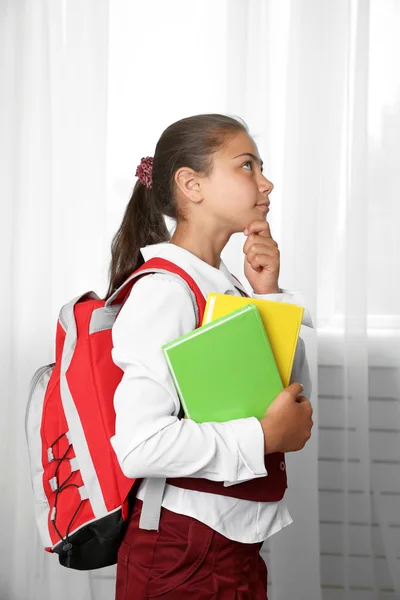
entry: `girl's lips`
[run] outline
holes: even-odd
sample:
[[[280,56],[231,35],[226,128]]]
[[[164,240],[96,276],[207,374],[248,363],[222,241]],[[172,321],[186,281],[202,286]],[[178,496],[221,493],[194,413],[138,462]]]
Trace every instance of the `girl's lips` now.
[[[267,204],[259,204],[255,206],[257,207],[257,208],[266,212],[269,212],[269,208]]]

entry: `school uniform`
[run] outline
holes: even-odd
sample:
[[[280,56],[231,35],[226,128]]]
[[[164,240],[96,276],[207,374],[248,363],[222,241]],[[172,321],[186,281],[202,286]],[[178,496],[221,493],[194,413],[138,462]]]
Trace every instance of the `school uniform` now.
[[[293,521],[282,498],[286,485],[281,484],[266,495],[260,492],[262,482],[268,482],[268,471],[275,467],[272,454],[268,464],[264,456],[264,434],[257,418],[239,419],[224,423],[198,423],[179,419],[180,403],[161,348],[166,343],[194,329],[197,325],[192,300],[185,284],[172,274],[155,273],[142,278],[134,285],[113,326],[113,361],[125,372],[115,392],[116,430],[111,442],[124,472],[130,478],[144,478],[137,493],[138,499],[119,553],[116,600],[139,600],[157,596],[163,600],[185,598],[228,600],[236,598],[266,598],[267,567],[258,553],[263,541]],[[191,253],[171,243],[146,246],[141,251],[145,260],[155,257],[167,259],[189,273],[205,296],[210,292],[240,295],[244,290],[221,261],[219,269],[212,267]],[[139,519],[150,478],[164,478],[168,479],[163,495],[159,532],[139,529]],[[311,397],[311,382],[303,339],[298,340],[291,380],[302,382],[305,396]],[[256,295],[252,297],[303,304],[302,293],[283,290],[280,294]],[[302,325],[313,327],[309,311],[305,309]],[[276,469],[284,469],[284,460],[278,460]],[[254,501],[277,497],[278,501]]]

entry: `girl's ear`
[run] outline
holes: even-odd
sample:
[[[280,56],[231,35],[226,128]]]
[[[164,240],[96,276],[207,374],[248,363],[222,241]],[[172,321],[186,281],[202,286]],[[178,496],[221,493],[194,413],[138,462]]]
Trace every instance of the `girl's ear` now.
[[[186,167],[182,167],[176,171],[174,178],[177,187],[184,196],[186,198],[191,201],[196,203],[200,202],[203,198],[201,190],[200,179],[199,175],[192,169]]]

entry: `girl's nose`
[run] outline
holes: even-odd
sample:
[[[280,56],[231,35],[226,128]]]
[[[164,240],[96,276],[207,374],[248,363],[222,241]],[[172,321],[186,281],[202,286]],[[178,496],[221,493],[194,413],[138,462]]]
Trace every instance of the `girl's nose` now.
[[[270,194],[274,188],[274,184],[270,181],[263,175],[261,174],[260,180],[259,183],[259,188],[260,192]]]

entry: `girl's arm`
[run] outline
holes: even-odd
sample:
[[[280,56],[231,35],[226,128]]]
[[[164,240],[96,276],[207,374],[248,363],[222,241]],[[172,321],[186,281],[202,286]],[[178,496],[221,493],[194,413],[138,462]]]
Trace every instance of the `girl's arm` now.
[[[178,420],[180,403],[162,351],[161,346],[194,329],[196,324],[192,301],[186,289],[177,281],[165,275],[155,274],[144,277],[135,284],[129,297],[120,312],[112,330],[114,348],[112,352],[113,361],[125,372],[115,392],[114,403],[116,414],[116,431],[111,441],[125,475],[132,478],[155,477],[201,477],[216,481],[239,482],[267,475],[264,464],[264,434],[259,420],[255,418],[240,419],[223,423],[206,423],[198,424],[188,419]]]

